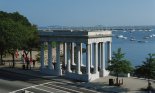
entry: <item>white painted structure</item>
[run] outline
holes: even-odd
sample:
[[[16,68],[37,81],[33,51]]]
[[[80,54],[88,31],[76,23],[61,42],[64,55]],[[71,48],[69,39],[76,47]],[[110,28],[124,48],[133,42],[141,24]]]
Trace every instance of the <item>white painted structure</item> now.
[[[109,72],[105,70],[105,62],[106,58],[105,55],[107,54],[107,58],[109,58],[106,60],[110,60],[111,58],[111,47],[112,37],[112,33],[113,32],[105,30],[107,31],[100,30],[98,31],[81,31],[63,30],[55,30],[51,31],[39,31],[40,39],[42,45],[41,48],[41,56],[40,54],[41,67],[40,69],[42,73],[46,73],[48,74],[60,76],[64,75],[65,77],[77,80],[86,81],[91,81],[97,79],[97,78],[106,76],[110,73]],[[48,42],[48,66],[45,66],[44,63],[44,47],[43,47],[45,42]],[[52,51],[51,42],[56,42],[56,62],[55,66],[53,65],[52,58]],[[86,65],[82,64],[84,63],[82,59],[83,55],[83,45],[84,43],[86,47],[85,52],[86,50],[86,62],[85,60]],[[60,44],[63,44],[63,58],[64,56],[63,62],[60,62]],[[105,45],[107,45],[107,52],[106,54],[105,49],[106,51]],[[65,69],[61,68],[63,67],[67,68]],[[78,58],[77,59],[77,60],[74,59]]]

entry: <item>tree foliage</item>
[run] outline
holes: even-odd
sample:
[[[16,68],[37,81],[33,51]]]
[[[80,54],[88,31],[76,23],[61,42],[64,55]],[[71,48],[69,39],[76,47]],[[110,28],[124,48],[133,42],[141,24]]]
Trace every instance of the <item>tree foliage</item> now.
[[[31,48],[37,45],[38,41],[38,38],[36,26],[32,25],[28,20],[27,18],[17,12],[12,13],[8,13],[6,12],[0,11],[0,37],[1,35],[0,40],[0,49],[1,57],[5,52],[5,51],[9,52],[14,58],[14,54],[17,48],[18,49],[27,49],[31,47]],[[1,58],[1,63],[2,61],[2,56]]]
[[[135,74],[136,76],[140,76],[141,78],[141,76],[147,78],[148,80],[148,85],[147,90],[150,90],[148,91],[152,90],[152,87],[150,82],[150,78],[155,79],[155,58],[153,58],[155,55],[155,54],[147,54],[149,55],[148,59],[147,57],[145,61],[142,62],[144,63],[140,66],[137,66],[135,70]]]
[[[155,80],[155,58],[153,58],[154,56],[154,54],[147,54],[149,55],[148,59],[147,57],[145,61],[143,61],[143,64],[139,66],[136,66],[135,73],[135,75],[147,78],[154,78]]]
[[[118,85],[118,78],[119,74],[124,73],[128,73],[132,71],[132,69],[130,61],[129,61],[124,58],[125,54],[123,53],[122,52],[120,47],[116,52],[113,52],[113,54],[112,59],[109,61],[110,65],[106,68],[117,76],[117,80],[116,82]]]
[[[113,52],[113,55],[112,60],[109,61],[111,65],[109,65],[107,69],[117,74],[122,73],[129,73],[132,69],[131,64],[128,60],[124,59],[124,56],[125,54],[121,52],[121,48],[120,48],[116,51],[118,52]]]

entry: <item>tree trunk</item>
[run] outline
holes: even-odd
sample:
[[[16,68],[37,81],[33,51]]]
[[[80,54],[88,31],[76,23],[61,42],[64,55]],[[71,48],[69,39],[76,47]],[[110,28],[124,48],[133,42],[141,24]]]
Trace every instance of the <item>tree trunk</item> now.
[[[3,64],[2,59],[2,51],[0,54],[1,58],[0,56],[0,64],[2,65]]]
[[[118,72],[117,74],[116,83],[117,87],[119,85],[118,82]]]
[[[150,62],[149,61],[148,73],[148,90],[152,89],[151,88],[150,78],[151,76],[150,66]]]
[[[3,53],[1,51],[0,56],[0,64],[3,65],[3,57],[2,59]]]
[[[27,51],[25,49],[24,52],[27,58],[29,52],[25,52]]]
[[[32,58],[32,50],[30,48],[30,58]]]
[[[148,79],[148,88],[146,89],[151,90],[151,86],[150,77],[150,70],[149,68]]]
[[[13,58],[12,62],[13,62],[12,66],[14,69],[15,65],[15,57],[13,52],[12,54],[12,60]]]
[[[3,49],[0,49],[0,65],[3,65]]]

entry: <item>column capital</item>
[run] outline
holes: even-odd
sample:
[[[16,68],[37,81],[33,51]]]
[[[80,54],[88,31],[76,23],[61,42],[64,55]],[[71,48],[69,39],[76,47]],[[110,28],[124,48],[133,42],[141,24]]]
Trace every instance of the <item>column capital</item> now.
[[[99,44],[99,42],[95,42],[94,45]]]
[[[107,42],[102,42],[100,43],[105,44]]]
[[[112,41],[107,41],[108,43],[112,43]]]
[[[90,43],[86,43],[86,46],[90,45]]]

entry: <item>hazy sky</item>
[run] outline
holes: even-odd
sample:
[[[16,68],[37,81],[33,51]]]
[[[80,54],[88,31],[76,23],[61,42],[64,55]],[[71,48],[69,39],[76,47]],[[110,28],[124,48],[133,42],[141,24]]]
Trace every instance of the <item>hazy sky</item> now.
[[[72,26],[92,26],[97,25],[114,26],[125,25],[155,25],[155,0],[0,0],[0,10],[2,11],[13,12],[17,11],[28,18],[32,23],[37,25],[40,26],[59,25]]]

